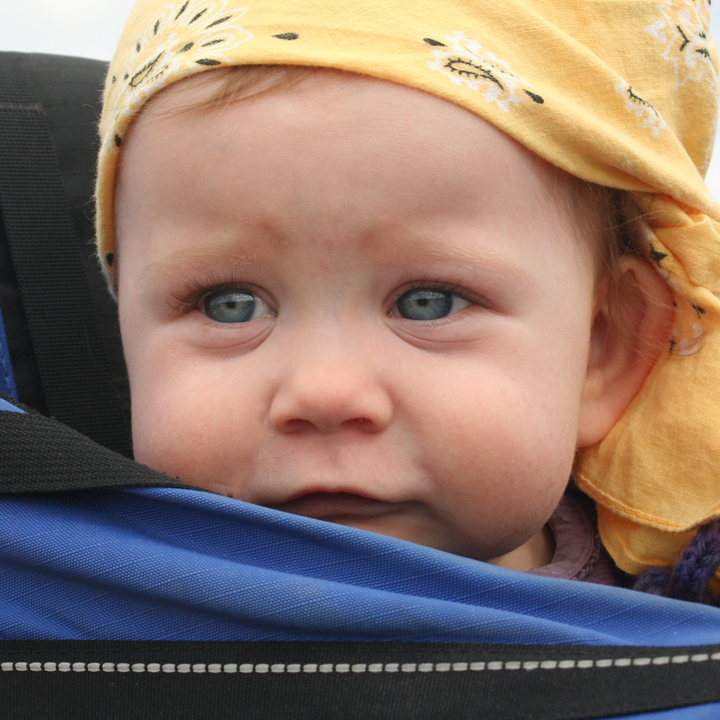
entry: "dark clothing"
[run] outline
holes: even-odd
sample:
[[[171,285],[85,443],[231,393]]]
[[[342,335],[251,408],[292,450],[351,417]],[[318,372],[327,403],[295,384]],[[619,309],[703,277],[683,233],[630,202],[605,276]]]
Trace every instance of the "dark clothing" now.
[[[595,510],[591,501],[570,488],[563,497],[548,523],[555,540],[555,552],[551,563],[543,567],[528,572],[541,576],[582,581],[614,586],[625,586],[624,575],[617,567],[603,546],[598,533]]]

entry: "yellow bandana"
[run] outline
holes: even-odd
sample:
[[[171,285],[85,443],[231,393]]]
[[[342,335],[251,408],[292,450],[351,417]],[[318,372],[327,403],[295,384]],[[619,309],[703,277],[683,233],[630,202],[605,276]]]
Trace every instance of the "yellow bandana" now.
[[[465,107],[487,120],[548,161],[587,181],[641,193],[641,204],[648,213],[650,254],[674,293],[677,310],[672,339],[627,411],[603,442],[580,453],[574,475],[579,486],[598,503],[601,538],[620,567],[631,573],[671,563],[697,526],[720,516],[720,253],[719,212],[702,179],[709,162],[715,130],[717,90],[715,47],[709,35],[709,0],[414,0],[407,2],[368,0],[227,0],[138,0],[121,40],[107,78],[97,192],[99,253],[112,277],[114,180],[122,140],[137,110],[158,90],[187,76],[222,66],[248,64],[289,64],[341,68],[417,88]]]

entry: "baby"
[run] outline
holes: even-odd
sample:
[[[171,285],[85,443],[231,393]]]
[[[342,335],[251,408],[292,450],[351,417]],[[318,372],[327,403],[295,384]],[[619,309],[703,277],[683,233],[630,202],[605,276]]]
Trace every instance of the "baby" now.
[[[383,534],[518,570],[532,570],[552,564],[557,539],[547,524],[563,497],[579,450],[596,448],[624,416],[675,338],[677,284],[657,262],[661,253],[652,242],[632,195],[581,180],[539,156],[458,100],[350,68],[340,60],[323,69],[280,52],[267,65],[261,52],[244,62],[196,55],[188,71],[169,57],[213,41],[209,34],[219,27],[218,47],[244,29],[230,7],[211,15],[217,3],[188,2],[158,9],[141,0],[134,14],[152,22],[133,52],[150,57],[123,75],[130,88],[143,88],[122,112],[109,103],[112,144],[100,166],[100,245],[117,295],[132,396],[133,438],[136,460],[182,480],[247,502]],[[550,103],[501,62],[468,43],[442,66],[461,88],[508,114]],[[643,113],[626,113],[628,125],[654,117],[631,87],[624,102],[640,99]],[[117,176],[103,175],[108,152],[116,153]],[[635,191],[649,182],[622,180],[616,186]],[[124,81],[113,65],[108,86]],[[425,38],[425,47],[447,47],[443,41]],[[612,553],[626,571],[639,569]],[[297,33],[286,33],[283,43],[298,41]],[[106,238],[110,213],[114,245]],[[579,484],[595,498],[589,479]]]

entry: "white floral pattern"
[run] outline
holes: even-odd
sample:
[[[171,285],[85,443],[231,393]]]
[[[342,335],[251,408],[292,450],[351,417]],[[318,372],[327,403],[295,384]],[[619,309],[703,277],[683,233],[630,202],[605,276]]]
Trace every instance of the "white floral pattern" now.
[[[252,39],[253,35],[237,23],[249,8],[228,8],[228,0],[184,0],[176,3],[164,5],[148,25],[144,34],[136,39],[134,51],[122,68],[111,67],[109,97],[113,110],[111,127],[117,127],[119,115],[133,116],[149,97],[167,84],[167,77],[178,71],[201,71],[210,67],[233,64],[226,54],[238,45]],[[103,137],[103,151],[122,142],[118,136]]]
[[[485,90],[485,99],[496,104],[506,113],[512,106],[517,105],[523,100],[523,93],[535,102],[540,104],[544,101],[540,96],[525,89],[525,87],[533,87],[529,83],[512,71],[509,64],[488,51],[483,51],[480,41],[468,39],[463,32],[457,31],[445,38],[450,45],[427,39],[425,41],[433,46],[432,53],[435,59],[427,64],[430,69],[443,73],[456,85],[464,85],[473,91]]]
[[[647,129],[653,137],[658,137],[662,130],[666,129],[666,123],[652,104],[637,94],[631,85],[624,81],[615,86],[616,92],[624,98],[624,105],[626,110],[642,120],[642,126]]]
[[[715,93],[716,75],[711,56],[713,44],[709,34],[710,16],[710,0],[670,0],[656,7],[662,16],[644,29],[665,46],[661,56],[674,66],[676,86],[680,87],[690,81],[705,81],[711,86],[711,90]]]

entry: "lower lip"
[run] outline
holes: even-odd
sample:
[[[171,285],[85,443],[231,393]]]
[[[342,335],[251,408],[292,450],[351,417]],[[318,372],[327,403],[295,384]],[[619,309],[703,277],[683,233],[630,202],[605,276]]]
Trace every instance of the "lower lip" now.
[[[375,500],[350,493],[310,493],[283,504],[271,506],[277,509],[287,512],[317,519],[327,519],[332,517],[351,516],[374,517],[380,516],[396,510],[400,507],[401,503],[389,503]]]

